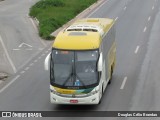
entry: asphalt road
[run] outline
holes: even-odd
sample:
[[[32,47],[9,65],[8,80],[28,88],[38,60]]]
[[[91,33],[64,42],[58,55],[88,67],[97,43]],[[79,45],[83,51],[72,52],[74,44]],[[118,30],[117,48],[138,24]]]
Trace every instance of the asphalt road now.
[[[0,2],[0,52],[0,71],[3,71],[12,74],[16,73],[19,69],[23,67],[30,59],[46,47],[47,43],[45,41],[41,40],[37,33],[38,33],[37,29],[33,21],[28,15],[29,9],[37,0],[31,1],[33,0],[20,0],[22,1],[16,0],[6,0]]]
[[[102,5],[98,8],[91,12],[88,17],[107,17],[111,18],[116,19],[116,28],[117,34],[116,38],[117,46],[117,62],[116,69],[114,73],[112,83],[107,88],[102,99],[102,103],[100,105],[92,106],[72,106],[56,105],[50,104],[49,99],[49,72],[44,71],[44,65],[43,67],[44,60],[51,48],[47,47],[34,57],[33,57],[31,61],[23,67],[13,76],[7,81],[2,85],[6,84],[6,86],[1,88],[0,93],[0,110],[14,110],[12,111],[30,110],[35,111],[33,110],[42,111],[49,110],[57,111],[66,110],[75,111],[79,110],[96,111],[125,111],[136,110],[153,111],[160,110],[160,103],[159,105],[160,97],[160,87],[159,89],[160,81],[159,82],[160,74],[160,65],[158,64],[160,59],[160,49],[159,45],[160,31],[160,27],[159,23],[160,19],[160,0],[108,0]],[[119,118],[76,118],[77,120],[80,119],[86,120],[95,119],[121,119]],[[64,120],[76,119],[74,118],[68,118],[63,117],[59,118],[47,118],[50,119],[56,119]],[[133,118],[134,120],[139,118]],[[123,120],[125,118],[120,118]]]

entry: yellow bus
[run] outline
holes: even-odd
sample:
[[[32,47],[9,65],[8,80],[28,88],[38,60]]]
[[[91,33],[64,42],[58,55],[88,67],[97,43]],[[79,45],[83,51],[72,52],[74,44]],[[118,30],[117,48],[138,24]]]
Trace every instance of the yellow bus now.
[[[77,21],[71,25],[60,32],[57,36],[53,44],[51,53],[46,57],[44,65],[45,69],[50,71],[50,99],[51,103],[58,104],[100,104],[103,93],[107,85],[110,83],[115,66],[116,56],[115,30],[115,21],[111,19],[105,18],[86,18]]]

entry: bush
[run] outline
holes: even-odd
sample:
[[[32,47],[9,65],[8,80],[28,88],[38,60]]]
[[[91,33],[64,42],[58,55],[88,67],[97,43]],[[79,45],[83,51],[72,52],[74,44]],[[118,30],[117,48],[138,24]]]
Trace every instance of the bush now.
[[[60,7],[64,6],[64,2],[61,0],[43,0],[41,1],[37,3],[36,3],[34,7],[37,8],[41,8],[46,9],[46,8],[55,6],[56,7]]]
[[[30,16],[35,17],[39,20],[40,24],[39,25],[39,35],[44,39],[53,39],[50,34],[57,29],[67,22],[73,18],[79,13],[92,4],[98,0],[42,0],[38,2],[33,6],[31,7],[30,12]]]
[[[50,39],[53,37],[50,36],[50,32],[51,33],[60,26],[61,26],[61,24],[53,18],[50,18],[46,19],[40,22],[39,29],[39,34],[42,38],[46,39]]]

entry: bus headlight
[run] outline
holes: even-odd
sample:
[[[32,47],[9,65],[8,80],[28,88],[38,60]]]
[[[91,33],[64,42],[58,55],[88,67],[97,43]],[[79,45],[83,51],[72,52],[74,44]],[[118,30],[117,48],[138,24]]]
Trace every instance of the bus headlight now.
[[[97,88],[98,87],[94,88],[90,93],[88,93],[89,96],[90,94],[90,96],[95,94],[99,92],[99,87]]]
[[[50,92],[54,94],[57,94],[56,90],[51,86],[50,87]]]

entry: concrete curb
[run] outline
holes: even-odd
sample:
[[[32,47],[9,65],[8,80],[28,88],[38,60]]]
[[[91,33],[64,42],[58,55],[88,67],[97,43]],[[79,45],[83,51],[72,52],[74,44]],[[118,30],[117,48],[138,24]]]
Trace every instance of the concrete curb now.
[[[83,11],[74,18],[68,22],[58,29],[52,33],[51,32],[51,36],[52,36],[56,37],[59,32],[65,28],[66,28],[71,24],[75,22],[77,20],[85,17],[86,16],[96,8],[102,4],[105,0],[98,0],[98,1]]]

